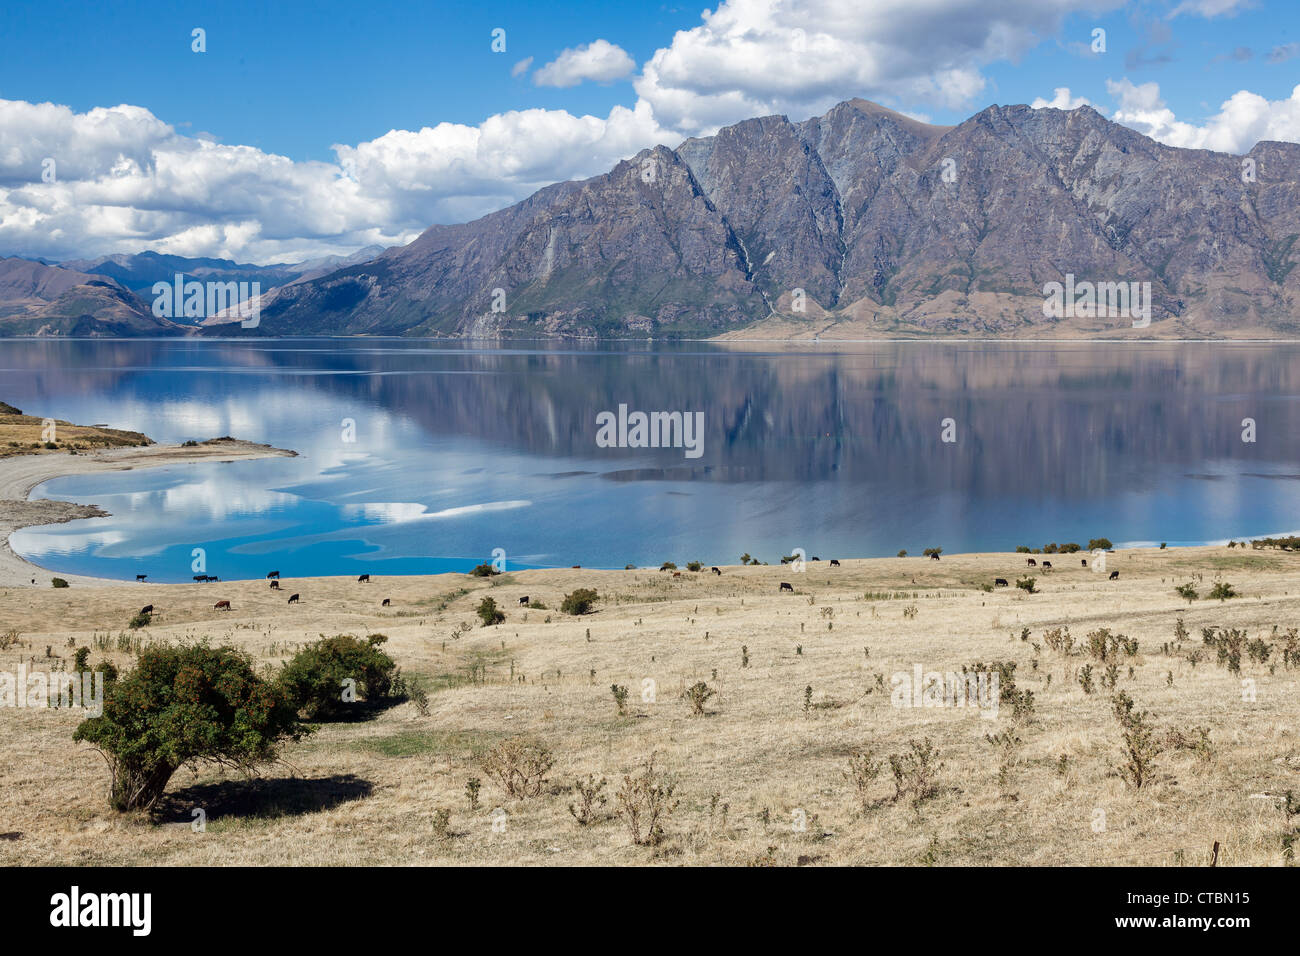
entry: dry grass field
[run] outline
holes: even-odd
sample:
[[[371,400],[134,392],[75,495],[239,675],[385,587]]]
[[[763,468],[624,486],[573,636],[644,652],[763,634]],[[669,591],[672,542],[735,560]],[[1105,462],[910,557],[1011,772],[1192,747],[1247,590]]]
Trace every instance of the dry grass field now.
[[[46,430],[46,419],[24,414],[17,409],[0,401],[0,458],[16,455],[39,454],[112,448],[152,445],[152,441],[141,433],[118,430],[102,426],[75,425],[66,421],[49,419],[54,424],[53,439],[49,439]]]
[[[1283,808],[1286,790],[1300,790],[1299,696],[1295,660],[1283,661],[1288,629],[1300,624],[1300,554],[1196,548],[1122,551],[1107,556],[1114,582],[1062,554],[1031,595],[1014,587],[1024,555],[986,554],[808,564],[803,574],[786,567],[725,567],[722,574],[576,570],[524,571],[486,579],[467,576],[286,580],[281,593],[260,582],[0,590],[0,670],[70,663],[74,646],[129,667],[128,642],[208,641],[239,646],[270,667],[322,634],[388,635],[387,651],[428,693],[427,713],[408,701],[354,722],[326,724],[251,782],[206,765],[178,772],[154,815],[119,815],[108,809],[106,764],[93,749],[70,740],[80,716],[72,710],[0,709],[0,834],[0,865],[693,864],[826,865],[1205,864],[1213,842],[1221,843],[1220,865],[1280,865],[1284,836],[1300,823]],[[891,706],[890,685],[895,672],[948,671],[992,661],[1015,661],[1014,688],[1033,694],[1032,714],[1016,719],[1005,701],[993,721],[968,708]],[[653,756],[675,804],[657,845],[637,845],[615,810],[619,788]],[[538,797],[508,797],[480,766],[483,753],[514,737],[547,747],[555,760]],[[1120,776],[1122,734],[1110,700],[1117,690],[1130,694],[1160,749],[1140,790]],[[938,752],[932,796],[897,799],[889,759],[928,739]],[[1092,659],[1093,693],[1081,689],[1088,634],[1104,627],[1138,641],[1135,656],[1119,650],[1116,689],[1103,688],[1106,665]],[[1234,674],[1202,640],[1205,627],[1238,628],[1272,646],[1267,663],[1243,655]],[[592,586],[601,595],[593,613],[574,618],[557,610],[566,592]],[[569,810],[588,775],[608,781],[583,826]],[[863,750],[882,766],[860,791],[845,772]],[[508,615],[499,626],[480,627],[473,609],[488,592]],[[681,694],[700,680],[717,692],[697,716]],[[1067,626],[1075,646],[1069,655],[1048,648],[1045,632]],[[148,602],[158,607],[153,626],[130,632],[125,623]],[[1224,601],[1205,599],[1215,580],[1228,581],[1241,596]],[[1190,580],[1202,597],[1189,605],[1173,589]],[[629,688],[626,716],[616,712],[613,684]],[[194,807],[207,814],[204,833],[190,828]],[[470,778],[482,780],[476,808],[466,796]],[[550,610],[518,608],[522,594]],[[221,598],[232,601],[232,613],[212,611]],[[1013,586],[984,592],[997,576]]]

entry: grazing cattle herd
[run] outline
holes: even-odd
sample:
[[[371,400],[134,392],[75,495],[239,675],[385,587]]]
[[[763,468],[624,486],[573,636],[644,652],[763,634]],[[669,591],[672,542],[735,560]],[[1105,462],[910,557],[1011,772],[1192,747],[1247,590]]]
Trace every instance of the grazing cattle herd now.
[[[268,573],[266,577],[270,582],[270,589],[281,590],[280,571],[276,570]],[[217,582],[221,578],[204,574],[194,576],[193,580],[200,583]],[[214,610],[232,611],[231,601],[221,600],[214,605]],[[795,589],[790,582],[780,582],[778,591],[794,593]],[[1009,580],[998,576],[994,581],[994,587],[999,588],[1009,587]],[[523,595],[518,598],[518,606],[523,607],[530,605],[530,596]],[[357,577],[357,583],[370,583],[372,577],[367,572]],[[151,615],[154,611],[154,605],[146,605],[139,613],[143,616]],[[300,604],[300,593],[294,593],[288,599],[289,604]],[[1044,572],[1049,572],[1053,569],[1050,561],[1042,560],[1041,567]],[[1114,581],[1119,579],[1119,570],[1109,572],[1108,580]],[[1031,556],[1027,561],[1027,567],[1040,567],[1039,563]],[[721,568],[712,565],[709,570],[718,577],[722,575]],[[841,562],[837,559],[830,559],[829,566],[836,568],[841,567]],[[384,598],[381,603],[381,607],[391,607],[391,598]],[[147,579],[147,574],[136,574],[136,580],[141,583]],[[672,579],[679,579],[683,577],[682,572],[674,570]],[[930,560],[940,560],[938,552],[929,554]],[[1081,568],[1088,568],[1087,559],[1081,559]],[[660,570],[669,570],[672,565],[666,564]],[[573,565],[572,569],[580,569],[581,565]]]

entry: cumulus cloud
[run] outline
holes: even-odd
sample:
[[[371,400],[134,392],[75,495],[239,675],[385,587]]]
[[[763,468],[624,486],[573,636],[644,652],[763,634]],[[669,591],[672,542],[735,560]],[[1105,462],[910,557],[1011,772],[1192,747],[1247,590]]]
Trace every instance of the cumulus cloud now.
[[[635,62],[625,50],[603,39],[598,39],[590,44],[564,50],[556,59],[540,68],[534,75],[534,82],[538,85],[564,88],[576,86],[587,80],[606,83],[626,77],[635,70]]]
[[[1051,101],[1040,97],[1034,99],[1030,106],[1034,109],[1051,108],[1065,110],[1072,110],[1087,105],[1092,105],[1086,97],[1072,97],[1069,87],[1056,87]]]
[[[395,130],[358,145],[334,145],[337,162],[300,162],[245,146],[229,146],[181,134],[146,110],[129,105],[78,113],[65,106],[0,100],[0,253],[68,258],[147,249],[189,256],[219,256],[261,263],[347,252],[372,244],[386,246],[408,242],[432,223],[466,221],[511,203],[554,181],[595,175],[654,142],[679,142],[681,135],[658,126],[647,104],[613,108],[607,117],[575,116],[563,110],[523,110],[494,115],[477,126],[445,123],[415,131]],[[53,159],[53,183],[42,180],[45,159]]]
[[[1107,80],[1107,91],[1120,102],[1112,118],[1168,145],[1187,148],[1201,148],[1237,154],[1248,152],[1260,140],[1300,141],[1300,84],[1294,88],[1289,99],[1274,101],[1246,90],[1238,91],[1221,105],[1219,111],[1201,126],[1178,120],[1161,98],[1158,82],[1136,85],[1126,78],[1117,81]]]
[[[986,88],[980,67],[997,60],[1014,59],[1060,28],[1064,15],[1077,9],[1117,7],[1119,2],[1067,0],[879,0],[868,5],[855,0],[804,0],[781,3],[770,0],[729,0],[702,14],[702,25],[677,33],[668,47],[658,50],[645,65],[634,86],[664,124],[701,134],[750,116],[784,112],[802,118],[822,111],[853,94],[892,103],[922,101],[949,108],[965,108]]]

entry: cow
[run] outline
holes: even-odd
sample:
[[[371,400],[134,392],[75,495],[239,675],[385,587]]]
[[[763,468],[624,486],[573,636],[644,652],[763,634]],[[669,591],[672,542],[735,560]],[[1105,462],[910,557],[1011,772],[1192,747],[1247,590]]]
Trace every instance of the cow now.
[[[276,590],[280,590],[280,582],[277,580],[272,580],[270,586],[271,589]]]
[[[207,575],[197,575],[192,578],[196,582],[205,582],[209,579]]]
[[[714,566],[710,570],[716,575],[721,576],[722,573],[718,567]]]
[[[820,558],[816,556],[813,557],[809,560],[816,562],[820,562]]]
[[[831,559],[830,564],[831,567],[841,567],[839,559]]]
[[[148,574],[137,574],[136,577],[137,582],[142,582],[146,580]]]
[[[930,558],[937,561],[941,559],[938,553],[931,553]]]
[[[214,606],[214,610],[223,610],[231,611],[231,606],[230,601],[226,600],[222,600],[217,602]]]
[[[792,584],[785,582],[781,582],[779,587],[779,591],[790,591],[793,593],[794,590]]]
[[[573,568],[571,569],[581,569],[581,565],[575,565],[571,567]]]
[[[673,572],[672,576],[674,579],[679,578],[683,577],[682,576],[681,572]]]
[[[273,571],[267,574],[267,579],[277,579],[280,577],[280,573],[277,569],[277,571]]]
[[[391,604],[391,600],[387,598],[384,598],[381,604],[381,607],[389,607]]]
[[[523,606],[527,606],[529,602],[529,596],[525,595],[518,598],[518,605],[522,607]]]
[[[1117,580],[1119,577],[1119,571],[1112,571],[1109,575],[1109,580]]]
[[[1081,566],[1085,568],[1088,567],[1087,560],[1088,559],[1081,559]]]
[[[1007,580],[1002,578],[995,578],[995,587],[1008,587],[1009,585]]]
[[[288,604],[295,604],[299,602],[300,595],[295,592],[288,600]]]
[[[139,611],[140,615],[151,615],[154,611],[154,607],[152,604],[144,607]]]
[[[1052,565],[1050,561],[1042,561],[1042,568],[1044,571],[1048,571],[1052,569]]]
[[[217,576],[208,576],[206,580],[209,582],[219,582],[221,579]]]
[[[1027,566],[1031,567],[1035,567],[1038,563],[1032,557],[1027,560]]]
[[[358,583],[370,583],[370,574],[363,574],[358,577]]]

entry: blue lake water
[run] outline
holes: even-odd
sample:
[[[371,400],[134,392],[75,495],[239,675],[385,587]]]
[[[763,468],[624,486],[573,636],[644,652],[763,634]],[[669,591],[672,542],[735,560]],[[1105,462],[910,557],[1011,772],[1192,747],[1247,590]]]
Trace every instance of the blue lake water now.
[[[735,563],[744,551],[773,564],[797,547],[824,559],[889,555],[941,545],[946,551],[1003,550],[1105,536],[1118,543],[1202,543],[1300,530],[1300,344],[874,343],[825,349],[684,344],[481,348],[423,340],[0,340],[0,398],[32,414],[138,430],[163,443],[230,435],[298,450],[299,458],[178,466],[49,481],[36,495],[99,504],[112,516],[19,532],[10,539],[15,551],[52,570],[128,579],[189,580],[193,549],[204,549],[207,573],[230,579],[262,576],[463,571],[503,550],[507,567],[649,565],[667,560]],[[683,448],[598,447],[597,415],[628,410],[702,412],[701,454],[690,458]],[[1246,418],[1254,420],[1255,442],[1241,440]]]

